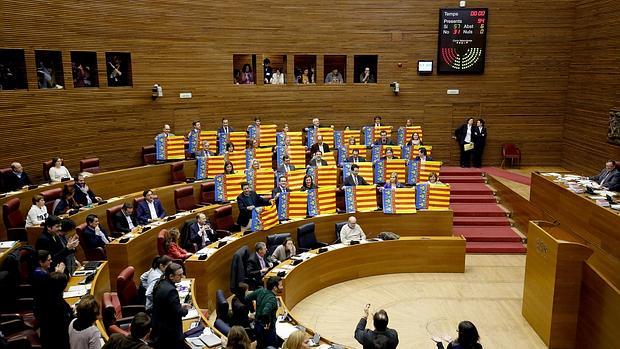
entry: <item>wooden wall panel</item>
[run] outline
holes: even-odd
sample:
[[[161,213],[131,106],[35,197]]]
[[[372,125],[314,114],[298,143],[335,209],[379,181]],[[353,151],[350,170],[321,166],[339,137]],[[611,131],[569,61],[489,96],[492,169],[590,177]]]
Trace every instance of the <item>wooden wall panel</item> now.
[[[20,160],[32,174],[39,175],[41,161],[61,153],[70,169],[76,170],[79,158],[91,155],[100,156],[104,170],[140,164],[139,147],[150,143],[163,124],[169,121],[177,134],[187,133],[193,118],[210,127],[227,115],[234,127],[244,128],[256,114],[270,123],[288,123],[295,128],[307,125],[312,116],[319,116],[337,127],[348,125],[357,128],[370,122],[373,114],[382,114],[386,122],[397,126],[411,117],[425,126],[426,143],[434,145],[440,159],[454,164],[456,147],[450,137],[458,122],[452,115],[452,104],[474,104],[487,121],[490,137],[484,163],[499,164],[501,143],[515,142],[522,148],[524,164],[560,165],[562,152],[562,124],[566,109],[567,66],[570,62],[574,2],[562,0],[492,0],[482,3],[470,2],[469,6],[488,6],[490,13],[486,73],[480,76],[436,75],[421,77],[415,73],[418,59],[436,59],[438,8],[455,6],[455,1],[411,1],[379,2],[367,0],[337,2],[318,1],[311,4],[301,0],[256,2],[247,0],[199,2],[180,0],[147,3],[137,2],[122,4],[108,0],[89,4],[87,10],[82,3],[57,1],[45,2],[28,2],[4,0],[2,10],[0,47],[26,49],[30,91],[0,92],[0,108],[4,122],[0,130],[0,165]],[[232,81],[232,54],[286,52],[290,68],[295,54],[317,54],[317,86],[233,86]],[[352,82],[352,57],[356,54],[378,54],[378,83],[371,85],[324,86],[323,55],[348,55],[347,75]],[[36,90],[34,49],[62,50],[66,90]],[[100,89],[72,89],[70,50],[95,50],[98,54]],[[131,52],[133,88],[107,88],[103,58],[106,51]],[[164,96],[152,102],[150,88],[155,83],[162,85]],[[388,86],[393,81],[401,82],[401,93],[395,97]],[[179,92],[193,92],[192,100],[178,99]],[[460,88],[460,96],[448,96],[445,89]]]
[[[576,4],[575,17],[575,27],[573,32],[572,49],[568,90],[568,110],[564,130],[564,141],[562,162],[564,167],[589,175],[602,169],[607,159],[620,160],[620,146],[607,143],[609,112],[613,107],[620,107],[620,38],[620,34],[615,28],[620,25],[620,2],[612,0],[579,0]]]

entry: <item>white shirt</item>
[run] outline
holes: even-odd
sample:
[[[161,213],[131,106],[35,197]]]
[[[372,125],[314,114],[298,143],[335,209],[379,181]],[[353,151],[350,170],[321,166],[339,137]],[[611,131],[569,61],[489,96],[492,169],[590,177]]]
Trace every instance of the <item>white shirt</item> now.
[[[130,215],[126,215],[124,212],[123,215],[126,219],[128,223],[128,227],[131,231],[132,230],[135,228],[133,224],[133,222]]]
[[[354,229],[351,229],[349,225],[347,224],[347,225],[343,226],[340,232],[340,236],[341,242],[345,244],[349,244],[351,240],[356,240],[358,241],[366,239],[366,237],[360,225],[356,224]]]
[[[283,73],[277,74],[278,73],[274,73],[271,78],[270,83],[273,84],[284,84],[285,82]]]
[[[146,289],[145,295],[146,297],[146,301],[145,308],[148,310],[152,308],[153,304],[153,289],[156,283],[164,273],[158,268],[155,269],[151,269],[143,274],[142,273],[141,280],[142,284]]]
[[[148,205],[151,217],[151,219],[158,219],[158,217],[154,204],[154,199],[152,202],[148,202],[147,200],[147,205]]]
[[[44,206],[40,208],[36,205],[32,205],[32,206],[29,211],[26,218],[26,227],[29,227],[38,226],[45,221],[45,220],[48,216],[48,214],[46,206]]]
[[[53,182],[60,182],[62,178],[71,178],[70,174],[68,170],[65,166],[61,166],[60,168],[52,167],[49,169],[49,173],[50,179]]]
[[[201,225],[198,223],[197,223],[199,228],[198,233],[198,235],[202,238],[202,242],[203,246],[204,246],[211,242],[209,239],[207,232],[208,225],[207,224]]]
[[[467,125],[467,130],[466,135],[464,141],[466,143],[471,143],[472,127],[471,125]]]
[[[110,242],[103,232],[101,230],[99,226],[98,225],[95,229],[95,234],[101,238],[104,243],[108,244]]]

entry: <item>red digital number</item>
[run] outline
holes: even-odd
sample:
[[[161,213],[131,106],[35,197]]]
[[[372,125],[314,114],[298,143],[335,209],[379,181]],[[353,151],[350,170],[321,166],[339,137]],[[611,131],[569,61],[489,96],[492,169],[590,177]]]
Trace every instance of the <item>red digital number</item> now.
[[[485,16],[486,11],[478,11],[478,16]]]
[[[478,18],[477,21],[478,24],[482,24],[485,23],[485,18]]]
[[[470,16],[474,16],[472,17],[478,16],[478,11],[470,11]]]

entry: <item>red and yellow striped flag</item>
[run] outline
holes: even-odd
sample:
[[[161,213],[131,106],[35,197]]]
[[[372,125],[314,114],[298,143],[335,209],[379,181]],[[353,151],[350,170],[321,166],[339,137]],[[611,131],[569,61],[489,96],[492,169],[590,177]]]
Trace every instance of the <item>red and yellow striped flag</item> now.
[[[345,205],[347,213],[362,212],[369,212],[377,210],[376,186],[369,186],[361,185],[359,186],[345,187]]]
[[[395,172],[398,174],[398,178],[399,182],[404,183],[407,177],[407,160],[401,159],[391,159],[393,160],[385,159],[385,182],[388,182],[392,173]]]
[[[197,147],[198,150],[202,150],[202,141],[206,140],[209,142],[210,150],[215,151],[217,151],[216,147],[217,143],[217,131],[201,131],[199,135],[199,137]]]
[[[315,182],[320,187],[336,187],[337,183],[338,167],[331,165],[333,166],[328,166],[312,167],[308,168],[308,174],[312,176]]]
[[[389,214],[393,214],[416,213],[416,190],[414,186],[413,188],[401,188],[383,189],[383,212]]]
[[[428,189],[429,193],[428,206],[428,210],[448,210],[450,202],[450,188],[449,184],[433,184],[429,183],[429,187]]]
[[[290,131],[285,134],[285,137],[289,137],[291,138],[291,142],[290,144],[294,146],[304,146],[303,141],[303,133],[300,131],[295,132],[291,131]]]
[[[274,180],[274,172],[270,169],[264,168],[260,168],[262,169],[254,170],[250,169],[246,170],[246,176],[247,180],[250,184],[250,187],[259,194],[271,194],[272,189],[275,187]]]
[[[273,124],[261,124],[258,131],[259,137],[258,142],[258,146],[263,147],[272,147],[276,145],[276,141],[277,125]]]
[[[306,218],[307,214],[308,193],[300,191],[295,191],[288,193],[287,208],[287,215],[288,219],[301,219]]]
[[[225,155],[226,161],[230,161],[233,165],[235,172],[239,172],[244,170],[246,167],[246,154],[244,150],[236,150],[232,152],[230,152]]]
[[[251,227],[250,230],[252,231],[267,230],[273,227],[278,224],[278,214],[277,207],[273,202],[272,205],[268,206],[261,207],[260,213],[255,210],[252,213]]]
[[[392,132],[392,126],[377,126],[379,127],[374,127],[373,132],[374,130],[373,137],[373,142],[379,139],[380,139],[380,135],[381,131],[386,131],[387,133],[387,137],[390,138],[391,138]]]
[[[256,159],[260,162],[261,168],[267,168],[272,169],[272,159],[273,153],[271,148],[255,148],[251,149],[246,149],[246,164],[248,168],[251,167],[252,159]]]
[[[246,145],[247,133],[243,131],[236,131],[234,132],[230,132],[228,135],[228,142],[233,144],[234,146],[235,151],[239,152],[243,152],[246,148]]]
[[[343,143],[344,145],[348,145],[351,138],[355,138],[355,144],[358,145],[361,143],[361,130],[344,130],[343,133]]]
[[[416,145],[411,148],[411,158],[414,159],[419,155],[419,149],[421,148],[425,148],[427,152],[427,156],[431,156],[432,154],[432,146],[428,146],[424,145],[420,146],[421,145]]]
[[[442,164],[442,162],[440,161],[423,161],[425,162],[420,162],[419,167],[419,181],[422,182],[427,181],[430,174],[432,172],[436,173],[439,176]]]
[[[291,190],[295,191],[300,189],[303,183],[303,179],[306,173],[306,170],[302,168],[287,172],[286,175],[288,185]]]
[[[224,172],[224,156],[211,156],[207,158],[207,168],[206,173],[207,177],[212,178],[216,176],[216,175],[223,174]]]
[[[165,152],[167,160],[181,160],[185,159],[185,140],[183,136],[170,136],[165,139],[166,145],[166,152]]]

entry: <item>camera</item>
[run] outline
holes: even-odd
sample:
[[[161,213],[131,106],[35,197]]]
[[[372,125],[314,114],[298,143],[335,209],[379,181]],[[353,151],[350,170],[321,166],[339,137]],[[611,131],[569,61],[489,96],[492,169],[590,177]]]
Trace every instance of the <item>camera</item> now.
[[[395,95],[399,95],[398,94],[400,90],[400,84],[397,82],[392,82],[390,85],[390,86],[392,90]]]

